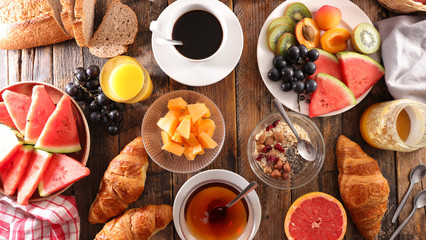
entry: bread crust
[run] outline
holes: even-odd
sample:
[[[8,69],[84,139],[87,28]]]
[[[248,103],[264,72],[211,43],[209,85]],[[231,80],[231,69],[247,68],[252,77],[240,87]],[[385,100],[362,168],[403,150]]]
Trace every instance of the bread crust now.
[[[88,19],[84,12],[84,2],[87,1],[93,1],[94,7],[96,4],[96,0],[76,0],[75,2],[74,11],[75,19],[73,22],[73,29],[74,37],[77,43],[80,47],[88,47],[90,39],[86,39],[84,35],[84,21],[94,21],[94,19]],[[91,39],[93,36],[93,32],[92,32],[92,36],[90,36]],[[92,31],[93,31],[93,25],[92,27]]]
[[[74,19],[74,6],[75,2],[70,0],[61,0],[62,9],[61,14],[61,19],[65,29],[70,36],[74,37],[73,23]]]

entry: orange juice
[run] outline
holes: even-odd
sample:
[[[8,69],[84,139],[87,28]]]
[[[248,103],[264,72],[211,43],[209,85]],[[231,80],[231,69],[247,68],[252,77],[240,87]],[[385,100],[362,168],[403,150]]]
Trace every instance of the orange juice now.
[[[101,87],[104,93],[111,99],[117,102],[133,103],[147,99],[151,94],[153,89],[153,85],[148,72],[136,59],[126,56],[119,56],[111,59],[105,64],[101,71],[100,80]]]

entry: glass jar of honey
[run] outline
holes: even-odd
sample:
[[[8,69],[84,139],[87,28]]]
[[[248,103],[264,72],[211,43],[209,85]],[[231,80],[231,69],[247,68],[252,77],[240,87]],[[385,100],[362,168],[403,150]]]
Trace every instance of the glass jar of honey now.
[[[375,104],[366,109],[363,114],[360,121],[360,130],[363,137],[367,143],[374,147],[387,150],[391,150],[405,152],[413,151],[426,146],[426,106],[425,104],[408,99],[402,99],[398,100],[390,101]]]

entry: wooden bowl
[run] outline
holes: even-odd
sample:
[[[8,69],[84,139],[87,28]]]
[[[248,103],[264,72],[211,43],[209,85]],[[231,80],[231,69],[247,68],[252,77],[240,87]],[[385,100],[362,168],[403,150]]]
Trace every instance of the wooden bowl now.
[[[76,121],[77,128],[81,146],[82,146],[82,150],[78,151],[78,152],[66,154],[66,155],[75,159],[85,165],[88,160],[90,149],[90,134],[89,127],[83,112],[77,103],[77,102],[72,99],[73,114]],[[53,102],[57,104],[61,98],[66,93],[60,89],[52,85],[46,83],[40,82],[21,82],[16,84],[10,85],[0,90],[0,102],[3,101],[1,94],[6,90],[8,90],[24,94],[30,96],[32,95],[32,90],[33,86],[38,85],[43,85]],[[57,196],[67,190],[72,184],[48,196],[44,197],[40,197],[38,193],[37,188],[32,196],[29,201],[32,202],[41,201],[51,197]],[[2,185],[0,182],[0,193],[4,194],[4,190]],[[8,196],[15,200],[16,200],[16,193],[12,196]]]

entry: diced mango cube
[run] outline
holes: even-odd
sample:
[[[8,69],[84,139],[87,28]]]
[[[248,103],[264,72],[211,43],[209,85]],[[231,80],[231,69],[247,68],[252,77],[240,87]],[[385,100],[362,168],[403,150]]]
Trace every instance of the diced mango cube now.
[[[183,153],[188,160],[194,160],[196,155],[196,154],[193,153],[193,147],[189,146],[187,147],[186,147],[184,152]]]
[[[177,143],[176,143],[172,141],[167,144],[164,145],[160,148],[162,149],[179,156],[183,156],[182,155],[185,150],[185,148]]]
[[[191,104],[187,105],[188,110],[191,116],[192,122],[194,123],[205,114],[207,113],[208,109],[204,103],[197,103],[195,104]]]
[[[216,147],[217,145],[217,143],[205,132],[200,132],[199,135],[198,140],[202,147],[205,148],[212,149]]]
[[[193,133],[190,133],[190,137],[188,139],[184,139],[184,143],[185,141],[189,146],[193,147],[199,144],[198,140],[197,139]]]
[[[213,137],[215,129],[215,124],[213,120],[211,119],[202,119],[202,120],[198,127],[198,132],[201,133],[201,132],[205,132],[211,137]]]
[[[199,144],[193,147],[193,154],[196,155],[200,155],[204,154],[204,148],[200,145],[202,144]]]
[[[171,138],[171,140],[175,141],[174,142],[182,144],[183,142],[183,138],[176,130],[175,133]]]
[[[167,106],[169,110],[178,110],[185,109],[187,107],[187,103],[186,102],[182,97],[177,97],[179,98],[172,99],[168,101],[168,105]]]
[[[168,112],[164,117],[174,116],[176,119],[179,119],[180,115],[180,110],[169,110]]]
[[[171,138],[167,132],[163,131],[161,131],[161,134],[163,145],[165,145],[170,142],[171,142],[172,139]]]
[[[157,124],[161,129],[165,131],[171,136],[173,136],[176,129],[179,123],[177,119],[173,116],[170,116],[166,117],[160,118]]]
[[[185,117],[179,125],[176,130],[180,135],[186,139],[188,139],[190,137],[191,129],[191,117],[189,116],[185,116]]]

